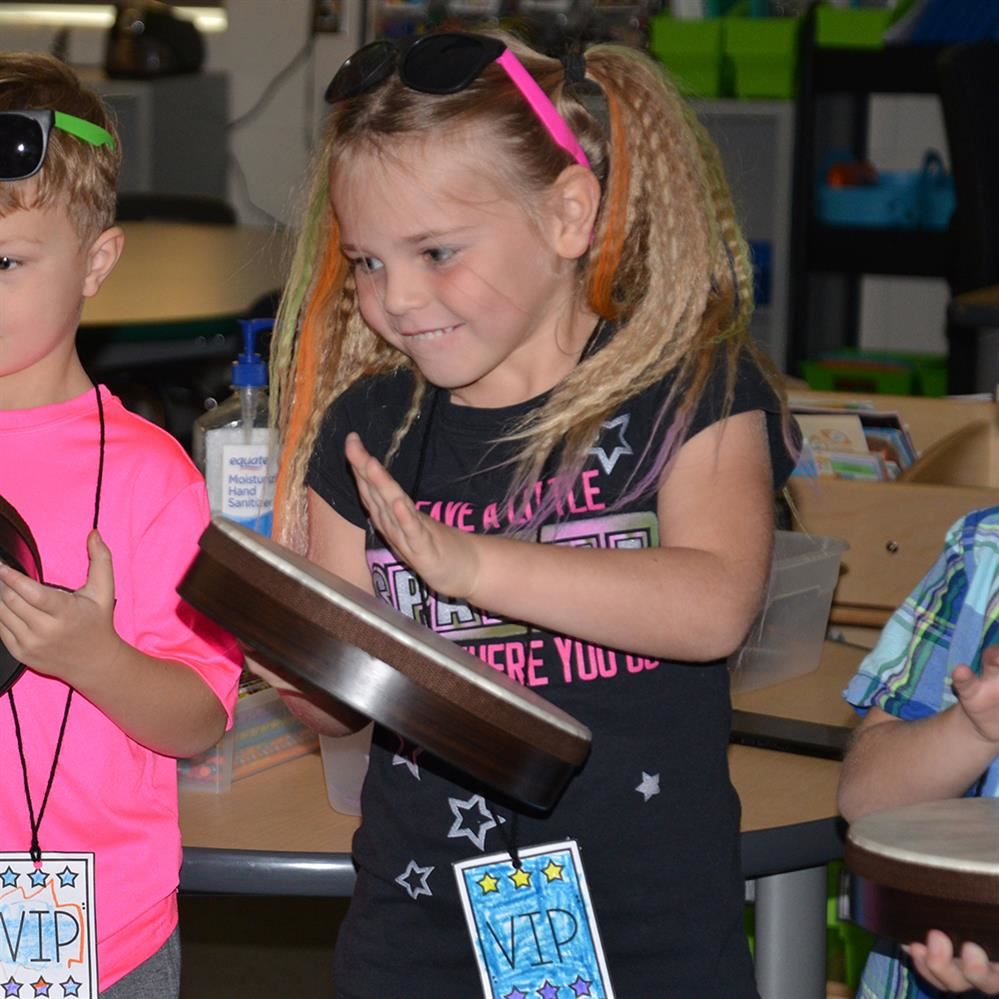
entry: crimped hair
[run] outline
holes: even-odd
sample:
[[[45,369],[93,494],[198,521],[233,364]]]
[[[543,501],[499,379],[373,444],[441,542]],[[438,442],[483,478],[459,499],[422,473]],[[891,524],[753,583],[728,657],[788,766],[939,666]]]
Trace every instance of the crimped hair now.
[[[65,203],[69,217],[82,241],[90,241],[114,223],[116,211],[116,191],[121,162],[120,145],[111,113],[99,96],[81,82],[72,69],[56,58],[42,53],[2,52],[0,56],[0,110],[53,110],[73,115],[104,128],[115,140],[114,148],[94,146],[55,127],[51,130],[45,160],[39,172],[25,181],[0,182],[0,216],[16,210],[47,206],[61,200]]]
[[[618,504],[658,485],[682,441],[715,363],[726,362],[726,413],[732,402],[738,355],[748,350],[781,396],[778,374],[747,335],[752,305],[751,268],[717,150],[683,98],[657,65],[637,51],[616,45],[595,45],[585,52],[586,79],[600,86],[606,106],[606,122],[593,116],[594,104],[566,81],[561,62],[535,53],[508,35],[500,34],[554,103],[582,145],[602,189],[592,246],[579,263],[579,301],[616,328],[604,346],[581,361],[551,392],[548,400],[509,434],[519,450],[508,498],[520,496],[538,477],[550,455],[557,453],[556,480],[570,484],[579,472],[605,421],[624,402],[673,373],[673,386],[649,438],[648,474],[628,485]],[[304,479],[323,415],[330,404],[360,378],[408,366],[417,384],[408,413],[394,434],[389,459],[414,422],[427,385],[413,363],[367,327],[359,313],[352,273],[339,248],[338,222],[330,208],[331,178],[360,154],[394,155],[390,148],[402,138],[450,134],[472,126],[490,149],[489,168],[530,213],[572,158],[552,140],[502,68],[492,64],[466,89],[454,95],[430,96],[407,89],[396,76],[334,108],[311,172],[302,227],[287,289],[279,308],[271,356],[272,414],[284,441],[276,502],[278,537],[302,551],[308,541]],[[551,512],[544,507],[533,512],[535,520]]]

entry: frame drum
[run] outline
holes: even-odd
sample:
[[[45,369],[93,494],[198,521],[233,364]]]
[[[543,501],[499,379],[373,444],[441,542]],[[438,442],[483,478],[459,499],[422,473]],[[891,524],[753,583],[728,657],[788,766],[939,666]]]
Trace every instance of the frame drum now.
[[[949,934],[956,951],[966,940],[981,945],[992,961],[999,960],[999,798],[964,798],[924,803],[872,813],[851,824],[845,845],[845,864],[855,876],[852,898],[852,917],[859,925],[904,944],[924,940],[929,929],[937,929]]]
[[[494,790],[540,811],[551,808],[588,753],[590,738],[588,729],[564,712],[427,627],[412,621],[383,601],[328,572],[298,554],[231,521],[216,516],[200,538],[200,551],[177,590],[184,599],[232,633],[253,657],[304,692],[333,699],[379,723]]]
[[[28,527],[18,513],[7,501],[0,497],[0,560],[39,582],[43,581],[41,562],[36,543]],[[24,668],[0,641],[0,695],[18,679]]]

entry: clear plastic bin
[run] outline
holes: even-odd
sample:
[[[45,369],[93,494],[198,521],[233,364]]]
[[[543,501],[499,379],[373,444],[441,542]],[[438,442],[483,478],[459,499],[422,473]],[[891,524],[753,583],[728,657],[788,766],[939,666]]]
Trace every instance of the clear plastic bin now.
[[[320,745],[328,797],[331,807],[338,812],[350,815],[361,815],[361,790],[368,767],[373,724],[369,724],[349,736],[338,737],[320,736]]]
[[[766,604],[743,644],[729,660],[732,693],[737,693],[771,685],[818,669],[834,590],[837,582],[842,555],[850,546],[840,539],[777,530]]]
[[[319,738],[287,710],[276,689],[268,688],[241,696],[237,702],[233,725],[215,746],[196,757],[178,761],[178,778],[180,789],[217,792],[227,792],[233,782],[316,750]]]

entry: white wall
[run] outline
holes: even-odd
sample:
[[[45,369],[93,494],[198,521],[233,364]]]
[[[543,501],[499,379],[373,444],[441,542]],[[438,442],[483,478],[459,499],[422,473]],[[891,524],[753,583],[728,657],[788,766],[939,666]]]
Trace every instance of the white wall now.
[[[230,132],[229,145],[237,164],[229,172],[229,196],[243,222],[288,221],[298,186],[303,176],[310,146],[323,112],[322,92],[338,65],[356,48],[359,37],[356,0],[349,0],[342,32],[317,36],[308,59],[301,60],[260,110],[248,122]],[[231,122],[253,106],[273,78],[296,57],[311,35],[312,0],[226,0],[229,25],[227,32],[206,35],[206,69],[225,71],[229,77]],[[100,66],[103,62],[105,31],[74,27],[69,39],[68,60],[76,66]],[[4,49],[50,50],[56,29],[5,27],[0,45]]]

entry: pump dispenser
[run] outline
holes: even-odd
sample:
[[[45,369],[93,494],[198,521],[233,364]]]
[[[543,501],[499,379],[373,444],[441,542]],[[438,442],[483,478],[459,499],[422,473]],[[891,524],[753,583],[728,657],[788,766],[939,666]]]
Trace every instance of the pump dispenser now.
[[[232,395],[197,419],[193,425],[192,450],[195,463],[205,476],[212,515],[220,514],[265,535],[270,535],[272,525],[274,486],[277,459],[274,432],[269,425],[268,375],[266,365],[255,348],[257,334],[272,329],[273,319],[240,320],[244,348],[232,366]]]

